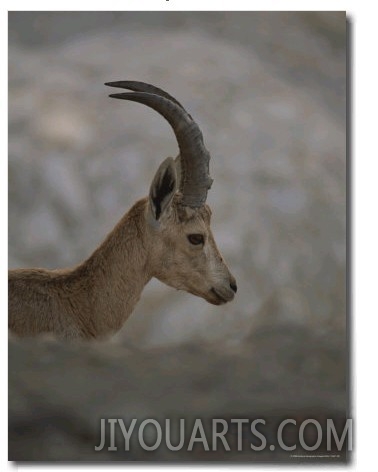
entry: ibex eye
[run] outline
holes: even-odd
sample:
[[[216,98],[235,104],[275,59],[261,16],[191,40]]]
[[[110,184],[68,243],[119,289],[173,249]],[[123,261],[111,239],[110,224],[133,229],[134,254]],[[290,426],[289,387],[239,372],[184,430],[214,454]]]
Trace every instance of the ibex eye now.
[[[191,234],[187,236],[188,239],[191,244],[196,245],[204,244],[204,236],[201,234]]]

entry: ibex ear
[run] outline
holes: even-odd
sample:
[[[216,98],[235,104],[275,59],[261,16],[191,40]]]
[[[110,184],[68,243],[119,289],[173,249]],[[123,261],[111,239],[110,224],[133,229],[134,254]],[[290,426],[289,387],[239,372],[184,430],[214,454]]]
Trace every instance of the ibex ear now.
[[[175,162],[171,157],[169,157],[163,161],[159,167],[151,184],[149,198],[150,204],[150,208],[155,219],[155,220],[159,220],[160,217],[170,204],[177,189],[177,178]]]

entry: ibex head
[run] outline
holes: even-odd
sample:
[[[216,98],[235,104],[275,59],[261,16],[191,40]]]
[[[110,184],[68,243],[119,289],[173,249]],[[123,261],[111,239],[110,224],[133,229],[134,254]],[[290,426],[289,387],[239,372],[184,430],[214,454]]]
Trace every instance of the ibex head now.
[[[109,83],[105,85],[132,90],[135,92],[113,94],[109,97],[139,102],[152,108],[162,115],[170,124],[176,136],[180,152],[176,160],[168,157],[160,166],[152,182],[145,214],[146,238],[151,249],[149,263],[152,269],[152,275],[168,285],[188,292],[201,297],[213,304],[219,305],[232,300],[237,290],[235,278],[231,274],[217,247],[210,228],[211,211],[206,202],[207,193],[212,183],[209,173],[209,162],[210,156],[204,144],[202,134],[197,124],[178,101],[159,88],[141,82],[122,81]]]

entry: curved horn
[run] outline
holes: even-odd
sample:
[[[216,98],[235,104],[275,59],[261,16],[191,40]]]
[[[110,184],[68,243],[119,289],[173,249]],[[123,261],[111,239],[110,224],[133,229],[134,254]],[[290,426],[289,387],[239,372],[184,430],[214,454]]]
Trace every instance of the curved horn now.
[[[164,97],[170,100],[175,103],[181,108],[186,111],[191,118],[191,116],[185,109],[180,102],[170,95],[170,94],[159,88],[150,84],[138,81],[116,81],[112,82],[108,82],[103,85],[111,87],[121,88],[131,90],[138,92],[145,92],[150,93]]]
[[[133,92],[129,93],[121,93],[108,95],[112,98],[134,101],[141,103],[152,108],[164,117],[170,124],[175,134],[180,151],[181,161],[181,178],[180,189],[183,195],[182,204],[195,208],[201,206],[205,203],[208,190],[211,186],[212,180],[209,175],[209,163],[210,155],[205,146],[204,146],[202,134],[198,126],[187,112],[182,107],[170,99],[163,96],[145,92]]]

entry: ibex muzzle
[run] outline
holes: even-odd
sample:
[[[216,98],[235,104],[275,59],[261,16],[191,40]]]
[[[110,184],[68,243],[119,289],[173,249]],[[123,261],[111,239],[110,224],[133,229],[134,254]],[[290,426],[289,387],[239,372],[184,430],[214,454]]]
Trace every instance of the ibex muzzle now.
[[[237,290],[235,278],[230,273],[217,247],[210,228],[211,211],[205,202],[212,180],[209,175],[209,153],[206,148],[199,127],[178,101],[159,88],[140,82],[128,81],[106,83],[109,86],[133,90],[133,92],[112,94],[113,98],[135,101],[153,108],[169,122],[176,136],[180,153],[176,159],[169,157],[162,162],[151,184],[149,196],[137,202],[122,219],[106,239],[86,261],[72,269],[50,271],[43,269],[19,269],[9,271],[9,328],[17,334],[26,336],[46,332],[52,332],[63,338],[91,338],[109,335],[120,329],[133,310],[145,285],[153,276],[177,289],[186,291],[203,298],[212,304],[219,305],[232,300]]]

